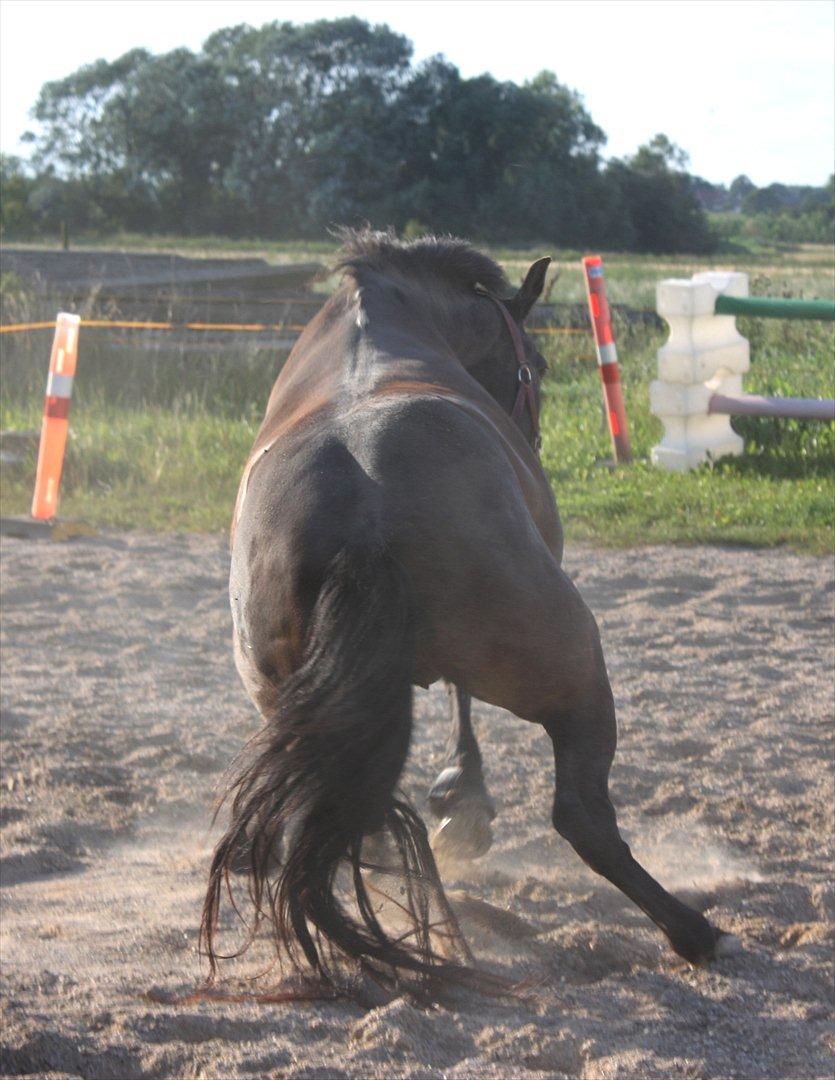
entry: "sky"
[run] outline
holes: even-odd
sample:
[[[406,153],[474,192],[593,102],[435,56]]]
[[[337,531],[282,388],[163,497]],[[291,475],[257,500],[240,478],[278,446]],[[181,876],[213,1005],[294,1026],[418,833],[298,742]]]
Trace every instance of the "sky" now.
[[[62,77],[96,58],[114,59],[138,45],[157,53],[181,46],[197,49],[215,29],[241,22],[257,26],[275,20],[302,22],[352,15],[389,26],[412,40],[417,61],[441,52],[467,77],[488,72],[498,79],[522,82],[546,68],[582,95],[593,119],[608,134],[605,156],[624,156],[661,131],[690,154],[690,171],[724,184],[744,172],[760,187],[773,181],[821,185],[835,169],[835,0],[326,0],[0,0],[0,150],[26,157],[19,135],[34,125],[28,115],[44,82]]]

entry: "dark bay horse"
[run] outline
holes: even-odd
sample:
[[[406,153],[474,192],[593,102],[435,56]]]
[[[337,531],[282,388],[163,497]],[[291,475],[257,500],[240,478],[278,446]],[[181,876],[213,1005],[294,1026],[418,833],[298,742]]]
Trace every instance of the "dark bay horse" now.
[[[549,259],[537,261],[514,294],[498,265],[460,240],[427,238],[404,244],[385,233],[348,233],[341,286],[303,332],[275,384],[241,484],[235,515],[230,588],[237,669],[266,723],[247,753],[231,790],[231,821],[214,854],[203,919],[203,940],[214,969],[218,906],[231,870],[247,874],[255,928],[265,921],[282,950],[328,979],[338,957],[358,961],[370,971],[428,976],[465,970],[430,941],[429,922],[439,914],[453,942],[457,937],[422,820],[395,792],[409,750],[413,686],[448,680],[455,731],[450,762],[430,792],[430,806],[444,821],[437,841],[476,856],[489,846],[492,811],[469,718],[470,695],[543,726],[553,742],[556,778],[552,823],[588,865],[628,895],[665,933],[675,951],[694,964],[713,958],[724,934],[668,893],[637,863],[619,833],[607,781],[617,741],[613,701],[595,620],[561,566],[563,535],[553,495],[537,456],[539,386],[545,366],[522,327],[542,288]],[[384,836],[397,853],[412,932],[395,938],[382,927],[367,882],[368,838]],[[336,875],[347,867],[352,903],[339,899]]]

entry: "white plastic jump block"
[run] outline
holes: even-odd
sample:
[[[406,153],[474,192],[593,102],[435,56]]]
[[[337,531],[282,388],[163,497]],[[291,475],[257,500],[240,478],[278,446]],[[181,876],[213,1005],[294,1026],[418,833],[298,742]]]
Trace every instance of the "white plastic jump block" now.
[[[652,461],[661,467],[675,471],[686,471],[712,458],[742,453],[743,441],[731,428],[729,416],[707,414],[711,394],[738,394],[742,392],[742,376],[750,367],[749,342],[737,332],[734,316],[713,314],[718,295],[748,296],[747,274],[732,272],[707,272],[696,274],[690,279],[667,279],[657,285],[657,311],[669,324],[670,336],[658,352],[658,379],[650,385],[651,411],[661,419],[664,429],[662,440],[651,452]]]

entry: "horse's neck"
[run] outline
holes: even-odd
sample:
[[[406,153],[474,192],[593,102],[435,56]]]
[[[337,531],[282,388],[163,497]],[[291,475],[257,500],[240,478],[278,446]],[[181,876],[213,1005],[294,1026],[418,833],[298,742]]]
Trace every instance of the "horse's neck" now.
[[[433,312],[431,306],[410,296],[404,301],[402,294],[390,287],[366,287],[355,292],[353,298],[354,308],[349,308],[349,322],[360,328],[362,336],[370,346],[367,356],[370,362],[384,364],[405,360],[420,364],[436,370],[439,377],[444,372],[460,371],[462,366],[444,321]]]
[[[482,341],[472,339],[472,312],[467,310],[467,299],[451,302],[446,298],[435,298],[427,291],[390,281],[373,278],[349,288],[343,300],[346,331],[355,335],[359,327],[361,341],[369,347],[353,351],[362,357],[362,367],[384,375],[387,368],[396,378],[407,373],[465,394],[473,379],[506,413],[512,409],[517,387],[515,364],[503,364],[488,352],[480,359],[475,359],[483,349]],[[484,330],[484,340],[490,341],[499,331],[498,327],[487,324]],[[485,319],[491,318],[485,310]]]

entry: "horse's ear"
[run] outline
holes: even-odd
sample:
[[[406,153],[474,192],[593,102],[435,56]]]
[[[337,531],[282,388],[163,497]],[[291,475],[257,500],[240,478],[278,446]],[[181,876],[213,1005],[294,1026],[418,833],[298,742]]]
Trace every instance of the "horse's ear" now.
[[[517,321],[523,322],[543,291],[547,269],[551,261],[549,256],[538,260],[530,267],[520,288],[514,297],[507,302],[507,306]]]

